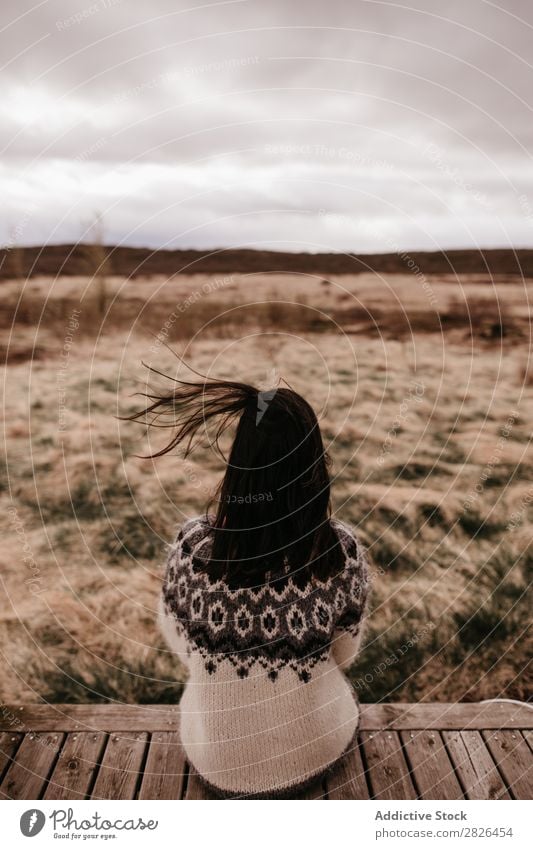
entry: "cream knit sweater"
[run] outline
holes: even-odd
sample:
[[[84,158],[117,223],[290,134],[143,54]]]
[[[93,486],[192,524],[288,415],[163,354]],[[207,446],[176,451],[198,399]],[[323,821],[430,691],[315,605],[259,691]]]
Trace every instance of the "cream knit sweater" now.
[[[284,574],[257,587],[232,590],[222,581],[211,582],[202,567],[210,555],[211,537],[208,517],[186,521],[170,548],[160,605],[160,626],[168,644],[190,673],[181,702],[181,738],[188,758],[203,779],[219,796],[260,798],[294,793],[332,766],[350,746],[359,724],[359,710],[355,692],[343,672],[354,660],[359,647],[368,588],[368,570],[365,554],[353,533],[345,524],[332,519],[345,555],[343,571],[323,582],[299,580],[286,566]]]

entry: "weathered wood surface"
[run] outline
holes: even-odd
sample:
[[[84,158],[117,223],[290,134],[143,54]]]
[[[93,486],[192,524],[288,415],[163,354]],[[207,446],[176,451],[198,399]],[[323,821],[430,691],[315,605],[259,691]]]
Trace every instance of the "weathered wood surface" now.
[[[357,741],[334,770],[295,799],[531,799],[533,795],[533,711],[524,705],[494,704],[454,704],[411,704],[364,705],[362,709],[362,721]],[[104,705],[30,705],[4,707],[0,715],[0,799],[167,799],[208,800],[214,798],[187,760],[179,738],[179,708],[156,705],[136,706]]]
[[[533,761],[531,751],[524,737],[519,731],[504,729],[499,731],[483,731],[482,735],[486,745],[511,793],[515,799],[532,799],[531,795],[533,776]]]
[[[30,705],[4,705],[0,715],[0,731],[57,731],[66,732],[104,730],[111,731],[171,731],[179,729],[179,707],[164,705],[75,704],[67,705],[34,704]],[[450,730],[533,729],[533,708],[526,705],[497,702],[493,703],[418,703],[414,704],[402,703],[361,704],[361,731],[396,730]]]
[[[435,730],[429,731],[402,731],[400,735],[416,789],[418,797],[425,800],[455,800],[464,798],[463,792],[441,734]]]
[[[388,730],[375,732],[361,732],[361,741],[368,766],[368,775],[372,798],[387,800],[404,799],[417,799],[416,792],[402,748],[402,744],[397,732]]]
[[[37,734],[28,732],[23,738],[10,763],[0,786],[0,792],[4,798],[17,799],[36,799],[41,797],[46,786],[46,782],[52,770],[61,750],[65,735],[60,733]]]
[[[162,705],[76,704],[33,704],[29,705],[6,705],[0,713],[0,731],[64,731],[68,732],[101,730],[108,731],[167,731],[178,730],[179,722],[179,707]]]
[[[144,756],[147,748],[148,736],[146,732],[136,732],[132,734],[121,732],[109,736],[104,755],[93,790],[91,794],[92,798],[109,799],[136,799],[136,792],[142,781]]]
[[[23,739],[23,734],[14,734],[7,732],[2,732],[0,735],[0,780],[4,776],[12,763],[15,755]],[[0,786],[0,799],[10,798],[2,791]]]
[[[177,731],[171,732],[155,732],[152,736],[143,774],[143,778],[139,794],[139,799],[178,799],[182,798],[187,772],[187,767],[184,753]]]
[[[511,798],[479,731],[442,731],[443,737],[457,776],[461,784],[466,790],[467,798],[480,800],[507,799]]]
[[[67,733],[66,739],[48,783],[44,796],[47,799],[85,799],[92,789],[94,780],[98,771],[106,741],[107,735],[102,732]]]

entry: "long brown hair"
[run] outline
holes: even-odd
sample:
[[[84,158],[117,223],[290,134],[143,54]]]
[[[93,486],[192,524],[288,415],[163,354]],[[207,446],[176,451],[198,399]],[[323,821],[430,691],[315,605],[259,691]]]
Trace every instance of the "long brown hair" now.
[[[288,566],[295,580],[307,581],[310,573],[322,581],[342,568],[342,554],[337,535],[330,523],[330,480],[328,470],[329,460],[325,451],[317,418],[310,404],[292,389],[282,387],[264,392],[249,384],[226,380],[183,381],[157,371],[175,384],[167,394],[143,393],[148,400],[144,409],[120,418],[172,429],[173,433],[167,445],[146,457],[151,458],[163,456],[177,447],[183,447],[185,457],[193,450],[200,430],[212,421],[216,424],[213,443],[220,452],[219,439],[230,425],[238,422],[225,472],[210,507],[216,503],[215,519],[211,521],[213,539],[210,559],[204,566],[212,578],[222,578],[234,585],[247,585],[262,582],[267,572],[276,574]]]

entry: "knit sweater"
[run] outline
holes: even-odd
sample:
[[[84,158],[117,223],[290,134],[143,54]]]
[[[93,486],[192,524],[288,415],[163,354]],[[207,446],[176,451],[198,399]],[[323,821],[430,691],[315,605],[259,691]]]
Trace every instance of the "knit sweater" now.
[[[342,546],[344,564],[341,572],[323,581],[298,577],[287,564],[274,581],[268,572],[263,584],[249,588],[231,588],[222,580],[211,581],[204,568],[211,552],[212,534],[209,516],[186,521],[169,550],[158,619],[167,643],[190,672],[181,701],[180,734],[188,759],[208,786],[219,796],[255,798],[290,795],[325,773],[350,747],[359,724],[359,709],[355,692],[343,671],[355,660],[361,639],[363,615],[368,591],[368,569],[365,553],[350,527],[331,519]]]

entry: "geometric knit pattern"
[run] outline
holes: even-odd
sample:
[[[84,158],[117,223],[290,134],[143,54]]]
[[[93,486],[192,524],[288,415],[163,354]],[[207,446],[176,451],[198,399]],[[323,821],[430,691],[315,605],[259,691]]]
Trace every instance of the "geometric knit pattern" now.
[[[264,582],[256,587],[232,588],[223,580],[211,580],[205,572],[205,562],[211,557],[212,531],[208,517],[199,517],[185,522],[170,549],[163,586],[164,611],[174,623],[177,635],[186,641],[188,658],[193,650],[199,654],[209,675],[214,675],[221,661],[229,661],[240,679],[247,678],[253,668],[255,676],[263,670],[266,680],[274,683],[282,669],[291,669],[299,681],[305,683],[311,680],[313,667],[328,659],[335,630],[340,629],[357,638],[368,592],[368,569],[365,551],[347,526],[332,518],[331,523],[338,536],[344,555],[344,568],[324,582],[308,577],[306,570],[293,571],[287,562],[278,574],[267,573]]]

